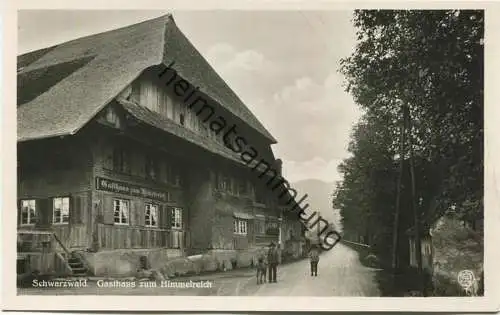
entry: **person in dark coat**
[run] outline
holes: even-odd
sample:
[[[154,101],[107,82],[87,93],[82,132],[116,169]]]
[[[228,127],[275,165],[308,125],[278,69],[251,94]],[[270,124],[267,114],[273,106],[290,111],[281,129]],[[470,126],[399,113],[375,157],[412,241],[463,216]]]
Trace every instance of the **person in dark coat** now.
[[[313,246],[310,251],[309,254],[310,262],[311,276],[317,276],[319,259],[319,248],[318,250],[317,246]]]
[[[274,242],[271,242],[270,247],[268,251],[268,256],[267,254],[269,273],[268,271],[269,277],[269,283],[277,282],[276,278],[277,270],[277,266],[279,261],[278,256],[278,251]]]

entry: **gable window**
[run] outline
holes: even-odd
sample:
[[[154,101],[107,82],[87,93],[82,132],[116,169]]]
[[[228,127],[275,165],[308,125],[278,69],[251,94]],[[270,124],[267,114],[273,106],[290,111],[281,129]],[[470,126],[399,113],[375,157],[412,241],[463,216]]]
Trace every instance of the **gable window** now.
[[[108,107],[106,110],[105,117],[106,121],[114,126],[119,127],[119,118],[116,112],[112,107]]]
[[[36,201],[33,199],[29,200],[22,200],[21,203],[21,220],[20,224],[23,225],[28,225],[35,224],[36,220]]]
[[[69,197],[55,197],[57,198],[53,198],[53,224],[67,224],[69,221]]]
[[[114,223],[118,225],[128,225],[129,223],[129,201],[127,200],[118,199],[114,199],[113,203],[114,211]]]
[[[129,161],[130,157],[129,153],[122,147],[119,146],[114,148],[113,153],[113,170],[120,172],[127,173],[131,172],[130,171],[130,165]]]
[[[182,208],[174,207],[175,208],[171,208],[171,213],[172,217],[171,226],[172,228],[181,229],[183,225],[182,222]]]
[[[247,220],[235,219],[234,222],[233,230],[234,234],[245,235],[247,234]]]
[[[146,202],[145,209],[145,225],[149,227],[158,227],[158,205],[147,203]]]

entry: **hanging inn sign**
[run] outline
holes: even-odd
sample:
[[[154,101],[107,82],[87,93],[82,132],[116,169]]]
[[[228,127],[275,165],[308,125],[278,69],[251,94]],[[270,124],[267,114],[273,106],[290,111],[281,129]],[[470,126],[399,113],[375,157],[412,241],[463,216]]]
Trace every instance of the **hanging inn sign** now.
[[[148,188],[121,182],[99,177],[96,177],[96,189],[98,190],[135,196],[163,201],[168,201],[168,195],[166,192]]]

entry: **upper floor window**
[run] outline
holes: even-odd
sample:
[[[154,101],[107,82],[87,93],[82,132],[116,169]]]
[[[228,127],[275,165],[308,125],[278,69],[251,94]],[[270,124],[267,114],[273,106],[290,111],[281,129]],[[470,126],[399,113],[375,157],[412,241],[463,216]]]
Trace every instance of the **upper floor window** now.
[[[239,195],[246,195],[248,193],[248,189],[246,180],[238,180],[237,183],[237,191]]]
[[[149,227],[158,227],[158,205],[147,203],[146,202],[145,209],[145,225]]]
[[[114,207],[114,223],[120,225],[128,225],[129,223],[129,213],[130,215],[129,208],[129,201],[127,200],[118,199],[114,199],[113,203]]]
[[[21,200],[21,205],[20,224],[22,225],[28,225],[35,224],[36,220],[36,201],[33,199],[29,200]]]
[[[145,168],[146,174],[146,178],[151,179],[158,179],[160,173],[159,168],[160,170],[158,159],[152,156],[148,155],[146,157],[146,163]]]
[[[231,183],[231,179],[229,177],[222,174],[219,177],[219,181],[218,185],[220,190],[230,192],[232,191]]]
[[[167,174],[166,178],[167,182],[175,186],[182,186],[182,178],[181,173],[178,168],[173,165],[169,164],[168,166],[167,164]]]
[[[130,173],[130,154],[123,147],[119,146],[114,148],[113,153],[113,170],[120,172],[126,173]]]
[[[67,224],[69,221],[69,197],[55,197],[57,198],[53,198],[53,224]]]

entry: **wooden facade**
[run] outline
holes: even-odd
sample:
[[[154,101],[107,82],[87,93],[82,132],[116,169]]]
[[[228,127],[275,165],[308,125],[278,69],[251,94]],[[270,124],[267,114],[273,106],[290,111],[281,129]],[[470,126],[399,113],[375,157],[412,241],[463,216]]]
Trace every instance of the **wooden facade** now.
[[[54,232],[68,250],[96,251],[120,249],[175,248],[187,253],[199,253],[211,249],[239,250],[268,245],[272,241],[279,243],[282,233],[287,240],[292,228],[295,234],[300,235],[300,225],[289,226],[286,232],[281,231],[281,212],[278,199],[249,168],[224,157],[215,155],[188,141],[164,132],[131,118],[118,104],[121,99],[141,105],[162,120],[169,120],[178,127],[202,137],[208,144],[223,148],[222,137],[212,133],[196,115],[159,87],[147,72],[125,88],[116,101],[109,104],[75,136],[34,141],[19,144],[19,204],[18,227],[20,231],[41,230]],[[35,241],[33,247],[22,251],[36,251],[42,241]],[[263,148],[263,155],[272,158],[271,150]],[[265,144],[257,142],[256,147],[266,148]],[[243,131],[248,130],[247,126],[241,126]]]

